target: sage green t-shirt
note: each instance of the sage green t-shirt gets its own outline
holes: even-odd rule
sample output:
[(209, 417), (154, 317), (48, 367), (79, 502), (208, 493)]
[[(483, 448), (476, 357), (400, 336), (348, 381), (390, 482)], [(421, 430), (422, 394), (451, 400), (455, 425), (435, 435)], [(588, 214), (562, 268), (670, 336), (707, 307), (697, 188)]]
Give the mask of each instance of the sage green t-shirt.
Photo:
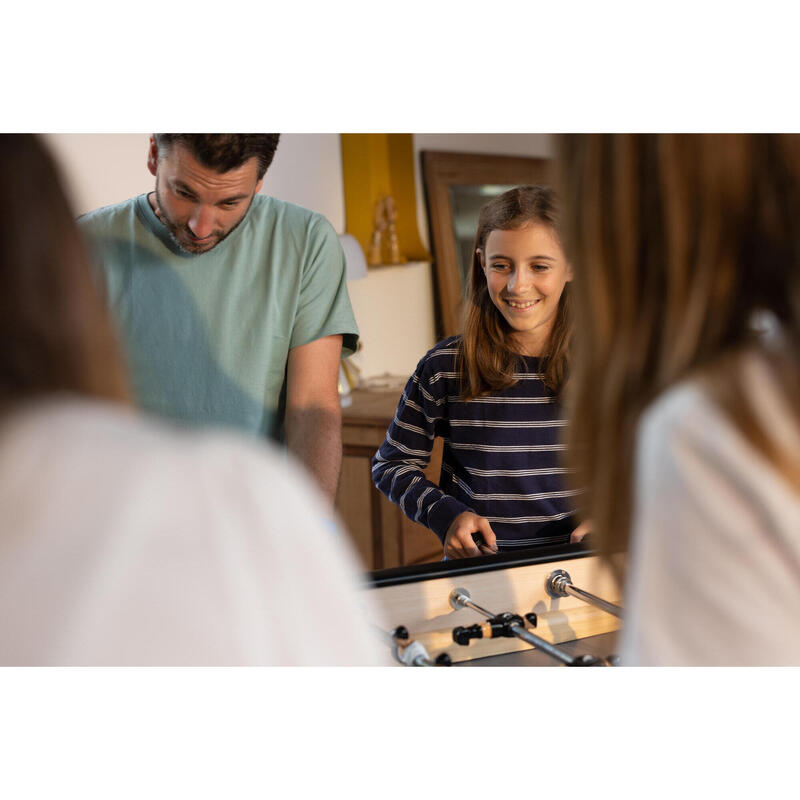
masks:
[(256, 434), (282, 438), (285, 397), (285, 376), (289, 350), (329, 335), (343, 334), (343, 356), (355, 351), (358, 333), (346, 288), (344, 255), (332, 226), (322, 215), (264, 195), (255, 196), (244, 220), (227, 238), (205, 254), (186, 254), (174, 243), (150, 206), (144, 194), (123, 203), (89, 212), (78, 220), (104, 278), (111, 308), (123, 341), (137, 401), (143, 409), (187, 424), (231, 426)]

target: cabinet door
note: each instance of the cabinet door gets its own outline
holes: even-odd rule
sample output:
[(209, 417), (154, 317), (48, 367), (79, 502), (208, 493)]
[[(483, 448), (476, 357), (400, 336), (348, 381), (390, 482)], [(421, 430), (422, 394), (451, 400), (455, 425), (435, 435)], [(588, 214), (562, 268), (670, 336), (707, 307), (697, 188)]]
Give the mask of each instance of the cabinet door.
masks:
[[(381, 560), (379, 552), (382, 548), (382, 541), (376, 541), (374, 504), (379, 502), (378, 493), (372, 482), (370, 461), (372, 452), (358, 452), (358, 448), (345, 448), (342, 461), (342, 467), (336, 502), (336, 509), (367, 570), (376, 569), (375, 562)], [(378, 522), (376, 533), (380, 533), (381, 526)]]
[[(401, 512), (398, 506), (390, 501), (375, 488), (371, 474), (371, 458), (375, 451), (375, 447), (344, 444), (341, 476), (336, 501), (336, 508), (367, 570), (440, 560), (442, 556), (442, 546), (437, 537), (429, 529), (410, 520)], [(430, 480), (438, 481), (441, 464), (441, 441), (437, 439), (426, 475)]]

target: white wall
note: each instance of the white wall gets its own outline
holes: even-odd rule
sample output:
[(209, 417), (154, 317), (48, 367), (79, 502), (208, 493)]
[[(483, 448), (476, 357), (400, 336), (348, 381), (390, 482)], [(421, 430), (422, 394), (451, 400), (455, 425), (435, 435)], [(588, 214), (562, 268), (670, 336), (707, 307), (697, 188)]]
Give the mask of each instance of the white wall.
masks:
[[(365, 280), (349, 283), (352, 303), (363, 341), (362, 366), (366, 377), (386, 373), (409, 375), (419, 359), (434, 343), (434, 307), (430, 265), (416, 264), (372, 270)], [(154, 180), (146, 165), (149, 134), (47, 134), (46, 138), (61, 164), (76, 213), (115, 203), (152, 189)], [(337, 232), (343, 232), (345, 221), (340, 138), (338, 134), (283, 134), (272, 165), (266, 175), (261, 191), (322, 213), (330, 220)], [(415, 134), (413, 140), (417, 195), (417, 217), (421, 239), (429, 248), (429, 240), (419, 161), (420, 150), (441, 150), (541, 157), (551, 156), (551, 136), (543, 134)]]
[(59, 161), (76, 214), (82, 214), (96, 208), (119, 202), (152, 189), (155, 182), (146, 165), (149, 134), (46, 134), (45, 138)]
[(339, 134), (282, 134), (274, 160), (265, 176), (262, 192), (313, 210), (323, 214), (340, 234), (344, 232), (345, 216), (341, 153), (341, 142)]
[[(46, 134), (45, 138), (59, 160), (70, 190), (75, 211), (79, 214), (152, 190), (155, 181), (146, 166), (149, 134)], [(344, 227), (344, 196), (342, 176), (340, 138), (338, 134), (282, 134), (273, 163), (265, 176), (263, 192), (317, 211), (327, 217), (340, 233)]]
[[(78, 214), (123, 200), (153, 188), (153, 179), (146, 167), (146, 160), (149, 134), (44, 134), (61, 164)], [(325, 134), (283, 134), (273, 163), (265, 178), (263, 192), (318, 211), (328, 218), (338, 232), (343, 232), (345, 221), (340, 139), (337, 133)], [(426, 245), (429, 241), (419, 161), (420, 150), (442, 150), (542, 157), (551, 156), (551, 137), (546, 134), (414, 134), (413, 141), (417, 197), (417, 214), (420, 233)]]
[(348, 282), (348, 290), (359, 328), (363, 348), (356, 360), (365, 378), (387, 374), (409, 376), (423, 354), (435, 344), (435, 326), (432, 268), (429, 262), (413, 262), (409, 264), (371, 268), (366, 278)]

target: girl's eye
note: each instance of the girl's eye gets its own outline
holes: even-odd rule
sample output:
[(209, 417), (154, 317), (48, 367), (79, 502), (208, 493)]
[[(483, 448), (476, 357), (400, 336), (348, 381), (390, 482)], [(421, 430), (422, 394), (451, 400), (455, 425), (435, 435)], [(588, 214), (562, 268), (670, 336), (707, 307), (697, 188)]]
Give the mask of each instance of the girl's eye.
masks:
[(551, 265), (545, 264), (533, 264), (532, 269), (537, 272), (543, 272), (549, 270), (550, 266)]
[(495, 262), (491, 264), (491, 268), (496, 271), (503, 271), (509, 269), (509, 265), (505, 263), (499, 262)]

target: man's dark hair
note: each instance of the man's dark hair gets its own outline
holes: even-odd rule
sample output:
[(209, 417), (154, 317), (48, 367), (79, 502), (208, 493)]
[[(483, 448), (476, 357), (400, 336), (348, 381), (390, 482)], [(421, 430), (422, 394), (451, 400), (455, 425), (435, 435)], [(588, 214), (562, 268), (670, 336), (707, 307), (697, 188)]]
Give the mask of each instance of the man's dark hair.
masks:
[(179, 143), (187, 147), (195, 158), (204, 166), (222, 173), (241, 166), (252, 157), (258, 158), (258, 179), (262, 179), (272, 161), (278, 144), (280, 134), (154, 134), (160, 155), (174, 144)]

